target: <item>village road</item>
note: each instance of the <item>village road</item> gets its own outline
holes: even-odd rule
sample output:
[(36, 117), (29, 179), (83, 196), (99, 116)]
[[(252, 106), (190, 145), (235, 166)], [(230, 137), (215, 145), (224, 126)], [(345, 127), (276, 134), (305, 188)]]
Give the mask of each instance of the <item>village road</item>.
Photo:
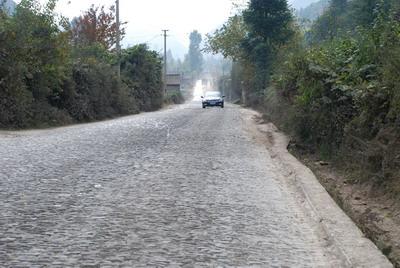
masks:
[(216, 108), (201, 109), (200, 103), (191, 103), (156, 112), (141, 114), (103, 122), (46, 130), (0, 133), (0, 266), (5, 267), (212, 267), (242, 266), (275, 267), (340, 267), (343, 263), (333, 252), (314, 220), (305, 211), (295, 192), (284, 182), (284, 176), (275, 166), (267, 149), (258, 143), (246, 125), (239, 106), (229, 105), (224, 109)]

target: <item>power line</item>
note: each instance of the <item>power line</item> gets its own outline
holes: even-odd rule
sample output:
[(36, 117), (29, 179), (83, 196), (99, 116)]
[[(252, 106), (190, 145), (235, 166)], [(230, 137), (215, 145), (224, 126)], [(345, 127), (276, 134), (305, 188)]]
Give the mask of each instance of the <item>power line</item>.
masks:
[(149, 40), (143, 43), (149, 43), (156, 39), (157, 38), (161, 36), (158, 34), (154, 36)]

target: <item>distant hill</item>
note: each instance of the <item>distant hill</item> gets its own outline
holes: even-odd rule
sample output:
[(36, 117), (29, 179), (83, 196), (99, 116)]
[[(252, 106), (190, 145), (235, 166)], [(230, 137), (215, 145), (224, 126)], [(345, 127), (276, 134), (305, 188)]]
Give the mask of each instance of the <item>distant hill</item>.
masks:
[(331, 0), (320, 0), (320, 1), (313, 3), (308, 6), (304, 8), (302, 8), (297, 11), (297, 15), (300, 19), (304, 19), (312, 21), (316, 20), (319, 16), (321, 16), (326, 8), (329, 7), (330, 1)]
[(319, 1), (317, 0), (289, 0), (288, 3), (289, 3), (291, 7), (296, 8), (294, 9), (298, 10), (302, 8), (304, 8), (315, 2)]
[(11, 0), (0, 0), (0, 9), (5, 10), (7, 14), (11, 14), (10, 15), (14, 13), (16, 6), (15, 2)]

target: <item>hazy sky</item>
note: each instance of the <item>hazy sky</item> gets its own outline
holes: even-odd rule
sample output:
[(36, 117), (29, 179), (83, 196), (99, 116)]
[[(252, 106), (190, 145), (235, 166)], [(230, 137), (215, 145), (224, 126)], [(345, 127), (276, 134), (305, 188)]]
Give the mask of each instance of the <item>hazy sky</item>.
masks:
[[(219, 25), (223, 23), (230, 14), (232, 6), (230, 0), (164, 0), (120, 0), (121, 16), (121, 20), (128, 22), (127, 27), (127, 34), (124, 43), (131, 44), (148, 41), (155, 42), (162, 40), (161, 33), (161, 29), (170, 29), (170, 39), (175, 39), (187, 46), (188, 35), (194, 28), (203, 33), (211, 31)], [(113, 4), (114, 0), (70, 0), (70, 5), (68, 0), (60, 0), (59, 10), (68, 16), (72, 17), (80, 14), (80, 11), (87, 9), (91, 4), (108, 6)]]
[[(126, 27), (127, 33), (123, 42), (124, 46), (131, 45), (143, 42), (148, 42), (154, 50), (161, 50), (163, 45), (163, 40), (161, 34), (161, 29), (170, 29), (168, 40), (169, 45), (173, 50), (174, 54), (181, 57), (185, 49), (188, 45), (188, 38), (189, 34), (192, 30), (196, 29), (203, 34), (211, 32), (223, 24), (232, 13), (232, 0), (125, 0), (120, 0), (121, 14), (121, 20), (128, 22)], [(93, 4), (109, 6), (114, 4), (116, 0), (59, 0), (57, 10), (64, 15), (72, 18), (79, 15)], [(315, 0), (290, 0), (289, 2), (293, 4), (297, 7), (303, 2), (317, 1)], [(240, 0), (245, 2), (247, 0)]]

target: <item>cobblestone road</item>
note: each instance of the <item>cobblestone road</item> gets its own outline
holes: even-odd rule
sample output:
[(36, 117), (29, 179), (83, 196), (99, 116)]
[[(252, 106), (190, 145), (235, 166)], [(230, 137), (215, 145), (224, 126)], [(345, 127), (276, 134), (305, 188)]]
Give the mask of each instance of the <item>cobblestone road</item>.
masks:
[(197, 267), (255, 266), (270, 267), (326, 267), (339, 265), (334, 255), (329, 253), (326, 243), (291, 191), (282, 180), (282, 174), (277, 173), (268, 151), (257, 143), (246, 129), (239, 107), (201, 109), (199, 104), (192, 103), (171, 109), (103, 122), (42, 131), (4, 132), (0, 134), (0, 262), (3, 267)]

